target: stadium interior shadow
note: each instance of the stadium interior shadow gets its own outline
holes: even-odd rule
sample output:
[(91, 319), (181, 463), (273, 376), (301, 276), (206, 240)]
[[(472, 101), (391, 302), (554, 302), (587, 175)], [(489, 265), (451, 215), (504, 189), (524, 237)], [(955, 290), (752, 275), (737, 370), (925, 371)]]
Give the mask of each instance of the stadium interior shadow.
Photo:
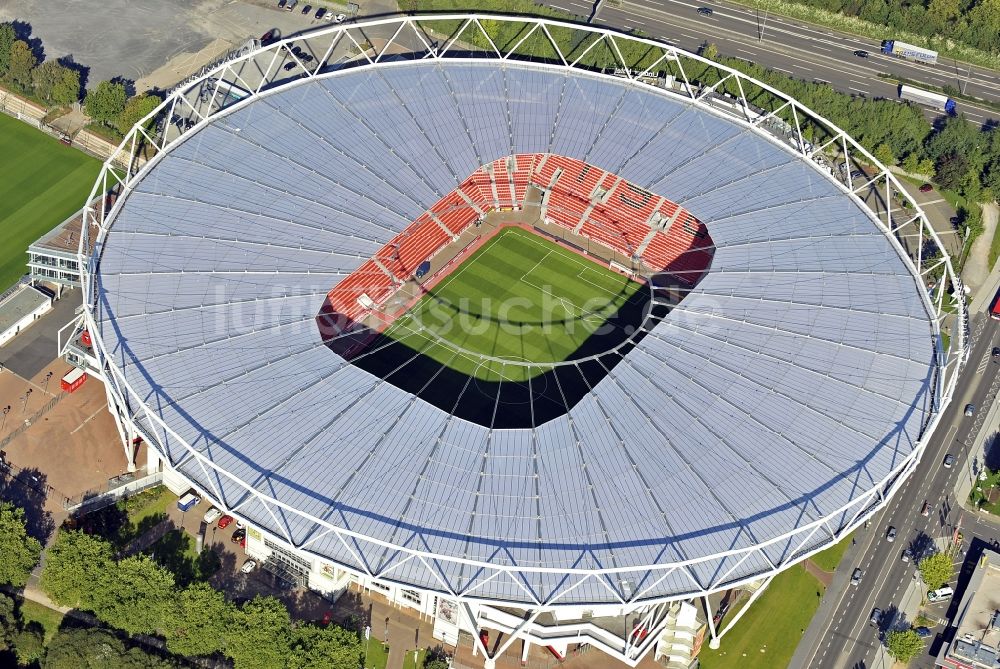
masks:
[(640, 290), (565, 359), (576, 364), (539, 365), (539, 373), (524, 381), (488, 381), (457, 371), (408, 346), (357, 322), (333, 323), (332, 317), (344, 318), (335, 312), (327, 299), (316, 320), (328, 348), (354, 365), (439, 408), (466, 420), (497, 429), (531, 428), (563, 415), (588, 393), (646, 334), (671, 308), (664, 298), (679, 287), (675, 279), (662, 275), (652, 281), (653, 290)]

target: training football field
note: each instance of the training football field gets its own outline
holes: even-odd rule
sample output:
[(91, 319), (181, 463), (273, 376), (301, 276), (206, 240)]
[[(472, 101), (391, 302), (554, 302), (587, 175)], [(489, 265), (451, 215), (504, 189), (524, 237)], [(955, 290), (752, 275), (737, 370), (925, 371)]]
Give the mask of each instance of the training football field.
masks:
[(0, 247), (0, 292), (9, 287), (26, 271), (27, 245), (83, 207), (100, 169), (99, 161), (13, 118), (0, 113), (0, 229), (2, 236)]
[(493, 237), (391, 325), (384, 335), (459, 372), (487, 381), (523, 381), (552, 369), (553, 364), (569, 359), (595, 333), (601, 336), (628, 326), (613, 318), (624, 305), (644, 300), (642, 285), (521, 228), (506, 228)]

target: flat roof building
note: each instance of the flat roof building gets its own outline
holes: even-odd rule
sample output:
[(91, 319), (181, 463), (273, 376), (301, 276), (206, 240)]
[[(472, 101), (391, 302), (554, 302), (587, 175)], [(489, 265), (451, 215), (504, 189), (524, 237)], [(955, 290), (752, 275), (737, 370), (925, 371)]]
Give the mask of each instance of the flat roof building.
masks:
[(951, 669), (995, 669), (1000, 666), (1000, 590), (1000, 553), (990, 549), (985, 548), (966, 589), (953, 622), (955, 633), (952, 641), (943, 645), (936, 661), (936, 666)]

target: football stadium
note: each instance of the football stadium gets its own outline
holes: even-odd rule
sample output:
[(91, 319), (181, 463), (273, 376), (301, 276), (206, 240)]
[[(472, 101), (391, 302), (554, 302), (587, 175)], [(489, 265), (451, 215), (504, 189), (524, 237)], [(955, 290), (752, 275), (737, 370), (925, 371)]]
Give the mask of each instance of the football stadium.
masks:
[(882, 507), (911, 472), (950, 398), (966, 346), (965, 293), (925, 215), (884, 166), (839, 128), (781, 92), (699, 56), (647, 38), (547, 19), (464, 14), (396, 17), (332, 26), (235, 54), (182, 84), (128, 135), (96, 184), (80, 242), (90, 371), (103, 379), (130, 463), (161, 473), (174, 492), (192, 491), (248, 524), (246, 551), (286, 582), (334, 597), (359, 589), (434, 619), (434, 637), (480, 656), (486, 666), (597, 649), (631, 667), (651, 658), (665, 666), (688, 666), (704, 640), (716, 647), (777, 573), (838, 541)]

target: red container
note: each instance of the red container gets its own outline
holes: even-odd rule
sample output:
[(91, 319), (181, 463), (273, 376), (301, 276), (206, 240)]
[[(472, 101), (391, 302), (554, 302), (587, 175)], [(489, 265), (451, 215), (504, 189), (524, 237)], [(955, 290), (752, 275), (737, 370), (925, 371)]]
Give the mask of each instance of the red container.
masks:
[(92, 346), (92, 340), (88, 330), (83, 330), (81, 334), (81, 341), (85, 346), (90, 347)]
[(75, 368), (69, 372), (60, 380), (60, 387), (64, 392), (71, 393), (83, 385), (87, 378), (87, 374), (82, 370), (78, 368)]

